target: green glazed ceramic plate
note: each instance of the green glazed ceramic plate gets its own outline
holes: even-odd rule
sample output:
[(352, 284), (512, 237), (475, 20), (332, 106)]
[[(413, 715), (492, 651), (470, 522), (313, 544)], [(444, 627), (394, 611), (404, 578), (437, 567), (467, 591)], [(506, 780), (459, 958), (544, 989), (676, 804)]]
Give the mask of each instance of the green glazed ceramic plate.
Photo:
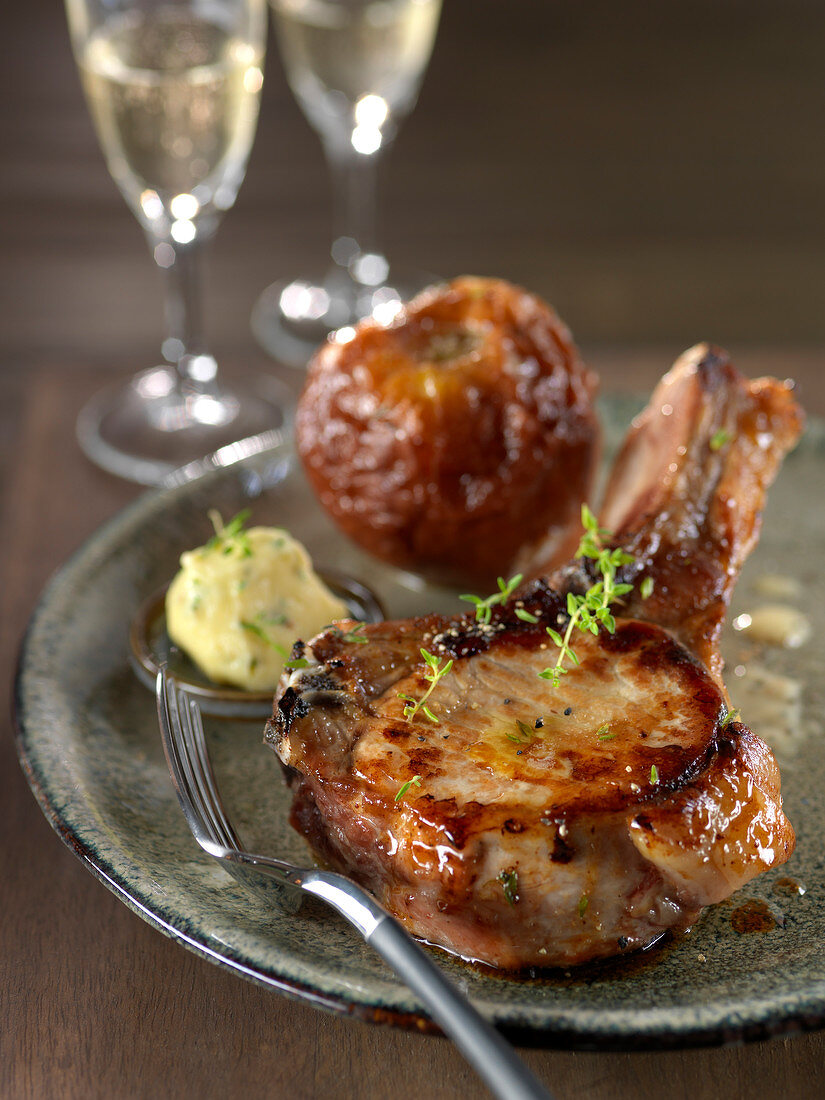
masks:
[[(314, 899), (277, 890), (261, 896), (247, 892), (195, 845), (177, 804), (161, 749), (153, 697), (129, 666), (129, 624), (144, 600), (172, 577), (181, 551), (203, 542), (211, 530), (206, 510), (216, 508), (227, 518), (249, 505), (254, 523), (286, 526), (307, 545), (318, 567), (351, 575), (373, 589), (391, 617), (460, 606), (455, 596), (373, 562), (338, 535), (316, 504), (288, 445), (282, 445), (170, 488), (148, 493), (98, 531), (52, 580), (40, 600), (22, 645), (15, 692), (20, 761), (44, 813), (63, 840), (108, 887), (148, 922), (192, 950), (239, 975), (330, 1010), (405, 1026), (428, 1026), (421, 1005), (344, 922)], [(817, 423), (788, 460), (772, 492), (760, 543), (738, 587), (732, 617), (767, 601), (759, 590), (764, 574), (793, 575), (802, 585), (796, 601), (813, 623), (812, 639), (796, 650), (758, 649), (731, 631), (726, 643), (730, 681), (757, 665), (780, 679), (780, 719), (788, 727), (776, 745), (782, 768), (785, 805), (799, 838), (791, 863), (756, 880), (728, 902), (705, 912), (690, 935), (646, 954), (587, 969), (514, 980), (479, 971), (437, 952), (438, 961), (485, 1016), (523, 1040), (548, 1045), (613, 1048), (659, 1047), (722, 1042), (821, 1026), (825, 1021), (825, 755), (822, 744), (825, 703), (825, 582), (823, 578), (825, 430)], [(307, 850), (288, 825), (288, 799), (275, 757), (262, 743), (262, 721), (208, 717), (204, 720), (222, 792), (245, 842), (251, 849), (305, 861)], [(614, 399), (603, 406), (610, 441), (616, 442), (638, 404)], [(743, 904), (754, 900), (762, 932), (748, 932)]]

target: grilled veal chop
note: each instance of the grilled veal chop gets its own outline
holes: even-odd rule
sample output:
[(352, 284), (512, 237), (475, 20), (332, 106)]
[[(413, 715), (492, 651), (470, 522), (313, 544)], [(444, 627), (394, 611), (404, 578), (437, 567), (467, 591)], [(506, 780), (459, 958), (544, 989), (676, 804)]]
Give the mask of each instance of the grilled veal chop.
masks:
[[(418, 936), (462, 956), (505, 968), (569, 965), (652, 944), (668, 929), (689, 926), (703, 906), (719, 901), (757, 874), (789, 858), (794, 832), (782, 812), (777, 765), (767, 745), (729, 714), (716, 641), (738, 570), (755, 539), (765, 489), (801, 430), (801, 414), (788, 387), (771, 379), (747, 383), (718, 351), (701, 345), (678, 360), (631, 429), (609, 482), (602, 518), (634, 560), (621, 566), (619, 579), (635, 585), (615, 611), (615, 632), (577, 633), (573, 646), (580, 663), (554, 684), (539, 675), (559, 654), (545, 627), (563, 630), (567, 621), (566, 591), (584, 591), (593, 583), (592, 562), (578, 560), (553, 578), (535, 578), (479, 621), (474, 613), (454, 617), (434, 615), (358, 628), (342, 623), (296, 649), (309, 660), (283, 686), (265, 736), (285, 765), (294, 792), (293, 821), (323, 860), (361, 881)], [(405, 699), (422, 700), (434, 674), (421, 649), (443, 669), (426, 701), (436, 723), (420, 708), (405, 718)]]

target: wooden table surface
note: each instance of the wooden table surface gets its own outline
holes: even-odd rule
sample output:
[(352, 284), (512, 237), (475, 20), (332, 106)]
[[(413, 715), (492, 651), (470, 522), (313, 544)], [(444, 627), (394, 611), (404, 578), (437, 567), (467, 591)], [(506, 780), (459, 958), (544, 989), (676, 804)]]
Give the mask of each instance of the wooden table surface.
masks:
[[(384, 237), (393, 258), (446, 275), (472, 271), (508, 276), (551, 298), (570, 323), (607, 389), (646, 392), (682, 346), (707, 336), (729, 346), (743, 371), (797, 377), (808, 412), (824, 416), (825, 159), (820, 129), (825, 97), (820, 61), (825, 15), (813, 2), (770, 3), (592, 4), (447, 0), (439, 41), (418, 109), (403, 130), (385, 173)], [(446, 1041), (331, 1016), (249, 984), (196, 957), (149, 927), (95, 880), (58, 840), (38, 809), (15, 758), (11, 721), (5, 716), (0, 773), (0, 939), (0, 1097), (126, 1097), (454, 1098), (486, 1095), (472, 1072)], [(3, 286), (0, 329), (0, 653), (8, 692), (21, 633), (48, 576), (101, 524), (141, 491), (96, 469), (80, 454), (73, 435), (78, 408), (102, 383), (150, 364), (161, 338), (160, 289), (141, 235), (105, 171), (83, 105), (59, 6), (40, 0), (6, 11), (5, 109), (0, 120), (0, 232)], [(214, 346), (225, 369), (274, 370), (298, 388), (301, 374), (276, 367), (256, 348), (247, 323), (254, 296), (271, 280), (323, 260), (329, 195), (317, 144), (289, 96), (274, 50), (270, 56), (259, 135), (242, 194), (213, 245), (207, 293)], [(525, 1050), (524, 1059), (560, 1098), (796, 1099), (821, 1095), (825, 1049), (822, 1032), (722, 1049), (637, 1053)]]

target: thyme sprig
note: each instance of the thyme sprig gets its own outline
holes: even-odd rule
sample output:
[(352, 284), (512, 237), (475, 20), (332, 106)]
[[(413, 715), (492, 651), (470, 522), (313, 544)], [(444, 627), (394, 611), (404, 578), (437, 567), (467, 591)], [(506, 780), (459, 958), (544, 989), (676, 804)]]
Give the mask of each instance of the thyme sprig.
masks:
[(410, 722), (414, 721), (419, 710), (430, 721), (434, 724), (439, 724), (439, 720), (427, 705), (426, 701), (441, 678), (449, 672), (453, 664), (453, 658), (446, 661), (444, 665), (440, 666), (438, 657), (421, 647), (420, 652), (427, 666), (424, 676), (429, 685), (421, 698), (417, 700), (413, 697), (403, 693), (397, 693), (399, 698), (403, 700), (405, 704), (403, 711), (404, 717)]
[(602, 577), (582, 595), (567, 592), (567, 609), (568, 621), (564, 635), (550, 627), (545, 629), (560, 651), (554, 666), (546, 668), (538, 674), (542, 678), (552, 681), (554, 687), (558, 686), (561, 677), (570, 670), (563, 665), (566, 659), (576, 666), (581, 663), (570, 644), (574, 629), (579, 629), (597, 635), (600, 628), (604, 627), (611, 634), (615, 632), (615, 619), (610, 610), (610, 605), (619, 597), (633, 590), (633, 584), (616, 583), (616, 572), (621, 565), (630, 564), (634, 561), (633, 557), (619, 548), (612, 549), (604, 544), (610, 537), (610, 532), (599, 526), (596, 518), (586, 504), (582, 504), (581, 516), (584, 531), (575, 557), (593, 559)]
[[(485, 598), (470, 594), (461, 595), (459, 599), (470, 602), (475, 605), (475, 611), (476, 621), (485, 624), (490, 624), (492, 607), (496, 605), (504, 604), (523, 579), (523, 574), (516, 574), (507, 581), (498, 576), (497, 582), (499, 591)], [(525, 616), (519, 615), (520, 619)], [(528, 621), (536, 621), (532, 619)]]
[(213, 525), (215, 533), (205, 545), (204, 549), (207, 551), (220, 549), (223, 554), (228, 554), (237, 549), (244, 558), (253, 555), (245, 525), (252, 511), (247, 508), (238, 513), (225, 525), (220, 514), (215, 508), (209, 511), (208, 516)]

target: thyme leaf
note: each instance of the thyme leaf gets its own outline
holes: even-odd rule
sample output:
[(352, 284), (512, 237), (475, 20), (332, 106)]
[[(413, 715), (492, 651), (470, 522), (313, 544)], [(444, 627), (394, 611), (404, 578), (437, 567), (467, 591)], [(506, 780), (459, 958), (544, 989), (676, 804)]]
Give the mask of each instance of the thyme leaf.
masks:
[(367, 644), (369, 639), (362, 634), (366, 624), (362, 621), (358, 621), (346, 632), (342, 631), (336, 623), (331, 626), (330, 631), (344, 642), (360, 644)]
[(522, 607), (515, 607), (515, 613), (516, 617), (523, 621), (533, 624), (538, 622), (540, 618)]
[(732, 722), (741, 720), (741, 715), (738, 709), (728, 710), (722, 719), (719, 726), (720, 730), (726, 729)]
[(492, 606), (504, 604), (515, 589), (521, 582), (524, 574), (515, 574), (508, 582), (499, 576), (497, 580), (499, 591), (485, 598), (470, 594), (461, 595), (459, 599), (474, 604), (476, 621), (487, 625), (491, 620)]
[(502, 886), (505, 899), (513, 907), (519, 900), (518, 885), (518, 873), (512, 868), (498, 873), (497, 880)]
[(408, 792), (413, 785), (420, 786), (422, 777), (419, 775), (415, 775), (401, 786), (394, 798), (395, 803), (400, 802)]
[(517, 719), (515, 723), (518, 731), (517, 735), (505, 730), (505, 735), (509, 741), (519, 744), (529, 744), (532, 740), (534, 736), (533, 728), (523, 721)]
[(285, 669), (292, 670), (309, 667), (310, 661), (305, 657), (299, 657), (288, 660), (284, 665)]
[(719, 428), (712, 436), (709, 442), (709, 446), (711, 451), (717, 452), (724, 446), (733, 439), (732, 433), (724, 428)]
[(263, 617), (259, 615), (255, 621), (244, 620), (240, 620), (240, 626), (256, 637), (263, 643), (273, 649), (286, 659), (289, 652), (287, 648), (274, 640), (266, 631), (258, 620)]

